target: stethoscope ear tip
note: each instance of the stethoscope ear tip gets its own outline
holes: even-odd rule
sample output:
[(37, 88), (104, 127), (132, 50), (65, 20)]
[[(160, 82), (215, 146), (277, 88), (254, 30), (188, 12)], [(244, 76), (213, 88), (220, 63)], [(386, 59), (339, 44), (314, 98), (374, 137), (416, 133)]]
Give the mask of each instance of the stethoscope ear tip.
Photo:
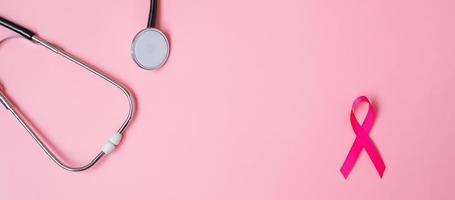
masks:
[(169, 43), (167, 38), (164, 33), (159, 30), (155, 28), (148, 28), (141, 31), (134, 37), (131, 48), (131, 54), (133, 59), (137, 65), (144, 69), (151, 70), (158, 69), (164, 65), (169, 55)]

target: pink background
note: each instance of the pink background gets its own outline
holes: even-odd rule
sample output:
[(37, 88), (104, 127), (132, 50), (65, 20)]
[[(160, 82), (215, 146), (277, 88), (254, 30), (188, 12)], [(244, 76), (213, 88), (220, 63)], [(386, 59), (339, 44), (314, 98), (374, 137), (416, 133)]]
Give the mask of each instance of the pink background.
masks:
[[(330, 199), (454, 199), (453, 182), (455, 178), (454, 121), (455, 103), (455, 32), (454, 19), (455, 2), (450, 0), (264, 0), (235, 1), (225, 0), (164, 0), (160, 1), (159, 26), (169, 37), (172, 45), (170, 57), (165, 67), (158, 71), (144, 71), (134, 64), (129, 54), (130, 43), (135, 34), (145, 26), (149, 1), (80, 0), (76, 1), (47, 0), (39, 1), (0, 0), (0, 15), (32, 29), (42, 37), (59, 45), (122, 81), (133, 90), (138, 100), (138, 111), (120, 148), (87, 172), (70, 173), (59, 168), (42, 151), (25, 131), (5, 109), (0, 110), (0, 199), (97, 199), (218, 200), (249, 199), (273, 200)], [(108, 137), (122, 121), (127, 109), (126, 101), (118, 90), (66, 60), (24, 39), (14, 38), (0, 43), (0, 80), (9, 95), (23, 112), (29, 117), (67, 162), (80, 165), (91, 159)], [(338, 171), (355, 137), (348, 122), (351, 103), (359, 95), (368, 95), (377, 107), (378, 115), (371, 135), (387, 165), (384, 177), (380, 179), (367, 155), (363, 152), (347, 181)], [(16, 34), (1, 27), (0, 36), (3, 40)]]

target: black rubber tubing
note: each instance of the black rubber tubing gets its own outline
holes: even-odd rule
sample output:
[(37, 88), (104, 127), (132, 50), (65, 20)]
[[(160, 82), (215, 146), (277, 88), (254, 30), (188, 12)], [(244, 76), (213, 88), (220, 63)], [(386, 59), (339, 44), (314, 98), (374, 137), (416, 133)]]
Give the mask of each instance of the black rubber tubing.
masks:
[(32, 38), (35, 34), (31, 31), (19, 25), (4, 18), (0, 16), (0, 25), (1, 25), (11, 30), (16, 32), (21, 35), (27, 39), (32, 40)]
[[(32, 40), (32, 38), (35, 34), (31, 31), (19, 25), (0, 16), (0, 25), (1, 25), (11, 30), (16, 32), (21, 35), (27, 39)], [(157, 0), (151, 0), (147, 28), (151, 28), (155, 27), (157, 11)]]
[(156, 23), (157, 7), (157, 1), (159, 0), (151, 0), (150, 4), (150, 8), (148, 21), (147, 28), (154, 28)]

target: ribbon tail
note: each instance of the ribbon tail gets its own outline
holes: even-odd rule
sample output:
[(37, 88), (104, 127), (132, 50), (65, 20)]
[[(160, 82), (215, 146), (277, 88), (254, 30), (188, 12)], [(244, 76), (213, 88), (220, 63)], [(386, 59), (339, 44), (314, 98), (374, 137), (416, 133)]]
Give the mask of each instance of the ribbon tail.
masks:
[(386, 167), (384, 162), (382, 158), (379, 153), (378, 149), (377, 149), (372, 141), (368, 139), (364, 144), (364, 147), (366, 151), (373, 163), (377, 171), (381, 178), (382, 178)]
[(362, 145), (361, 145), (359, 140), (356, 138), (345, 160), (340, 170), (340, 171), (347, 180), (347, 178), (354, 166), (360, 154), (362, 149)]

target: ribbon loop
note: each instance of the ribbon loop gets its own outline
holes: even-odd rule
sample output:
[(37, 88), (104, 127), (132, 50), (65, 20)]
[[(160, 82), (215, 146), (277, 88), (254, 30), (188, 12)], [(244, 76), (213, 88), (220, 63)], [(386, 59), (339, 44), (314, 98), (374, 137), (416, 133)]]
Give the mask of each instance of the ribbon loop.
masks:
[[(374, 122), (375, 114), (374, 108), (366, 96), (361, 96), (356, 98), (352, 106), (350, 117), (351, 125), (356, 135), (356, 138), (340, 170), (346, 179), (353, 168), (360, 154), (362, 149), (364, 148), (372, 161), (381, 179), (385, 170), (385, 166), (384, 162), (372, 140), (368, 135), (372, 128)], [(355, 116), (354, 111), (357, 106), (363, 102), (368, 103), (368, 110), (364, 120), (361, 126)]]

